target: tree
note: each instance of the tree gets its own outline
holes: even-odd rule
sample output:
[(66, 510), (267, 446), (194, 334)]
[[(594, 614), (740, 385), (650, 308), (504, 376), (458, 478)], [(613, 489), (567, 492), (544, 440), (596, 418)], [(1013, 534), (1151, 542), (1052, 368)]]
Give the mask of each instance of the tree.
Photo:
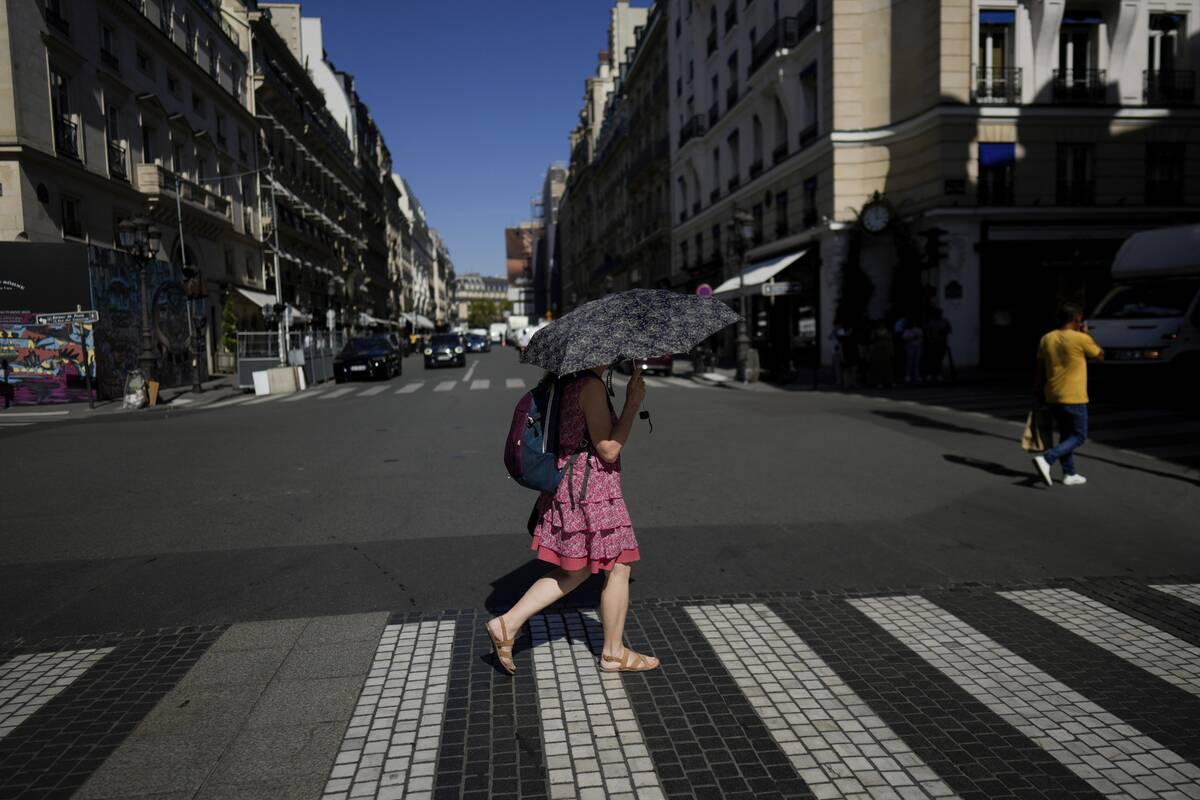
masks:
[(468, 324), (470, 328), (487, 328), (491, 323), (503, 321), (503, 316), (511, 309), (511, 305), (508, 301), (502, 302), (491, 300), (476, 300), (469, 303), (468, 316)]
[(238, 322), (233, 303), (233, 295), (231, 291), (223, 304), (221, 323), (221, 343), (224, 349), (229, 352), (235, 352), (237, 343), (237, 330)]

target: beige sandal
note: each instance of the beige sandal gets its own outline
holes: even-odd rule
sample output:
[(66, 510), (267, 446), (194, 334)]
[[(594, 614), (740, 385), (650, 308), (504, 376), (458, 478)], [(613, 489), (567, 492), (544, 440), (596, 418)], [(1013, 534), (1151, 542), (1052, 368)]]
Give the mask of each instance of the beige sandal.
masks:
[(500, 626), (502, 638), (496, 637), (487, 623), (485, 623), (485, 628), (492, 643), (494, 655), (498, 663), (510, 675), (516, 675), (516, 668), (512, 656), (512, 649), (515, 643), (515, 637), (510, 637), (502, 617), (497, 617)]
[(619, 666), (612, 668), (598, 667), (603, 672), (638, 672), (654, 670), (661, 666), (661, 662), (652, 663), (651, 658), (626, 648), (620, 658), (602, 655), (601, 661), (610, 663), (617, 662)]

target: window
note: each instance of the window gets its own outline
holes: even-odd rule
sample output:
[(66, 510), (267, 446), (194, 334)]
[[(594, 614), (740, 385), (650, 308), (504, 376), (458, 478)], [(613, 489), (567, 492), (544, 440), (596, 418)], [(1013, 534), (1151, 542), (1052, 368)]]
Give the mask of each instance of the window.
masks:
[(115, 42), (115, 35), (112, 28), (108, 25), (102, 23), (99, 28), (100, 40), (100, 52), (101, 62), (107, 66), (115, 70), (119, 70), (119, 60), (117, 56), (117, 48)]
[(686, 180), (683, 176), (677, 177), (677, 183), (679, 192), (680, 212), (680, 221), (686, 220), (687, 214), (687, 185)]
[(128, 170), (127, 151), (125, 143), (121, 136), (120, 111), (118, 107), (109, 104), (105, 109), (105, 121), (109, 171), (111, 176), (124, 180), (128, 180)]
[(1015, 12), (1011, 10), (980, 10), (979, 15), (979, 35), (976, 70), (976, 99), (980, 102), (1002, 103), (1013, 102), (1020, 97), (1020, 69), (1012, 67), (1015, 18)]
[(214, 45), (213, 40), (210, 38), (206, 40), (205, 49), (208, 62), (208, 71), (211, 78), (218, 79), (219, 63), (217, 57), (217, 52)]
[(817, 178), (814, 176), (805, 180), (803, 184), (803, 203), (804, 209), (803, 222), (804, 228), (810, 228), (816, 225), (818, 220), (817, 201)]
[(720, 261), (722, 256), (721, 245), (721, 225), (718, 223), (711, 226), (712, 251), (713, 261)]
[(773, 162), (778, 163), (786, 158), (789, 149), (788, 134), (788, 124), (786, 114), (780, 101), (777, 96), (774, 100), (774, 139)]
[(82, 227), (80, 217), (79, 200), (64, 195), (61, 199), (61, 213), (62, 233), (63, 237), (83, 238)]
[(695, 256), (697, 263), (703, 262), (703, 236), (702, 232), (697, 232), (694, 237)]
[(740, 137), (739, 132), (735, 130), (727, 139), (727, 144), (730, 155), (730, 171), (729, 186), (731, 191), (739, 185), (740, 181)]
[(759, 117), (756, 113), (752, 119), (752, 159), (750, 167), (750, 175), (751, 179), (756, 178), (762, 172), (763, 166), (763, 127)]
[(193, 90), (192, 97), (192, 104), (194, 112), (198, 115), (202, 117), (204, 116), (205, 108), (204, 98)]
[(799, 134), (799, 143), (801, 147), (805, 147), (816, 139), (818, 128), (818, 100), (817, 67), (815, 62), (804, 69), (800, 75), (800, 89), (802, 104), (802, 113), (805, 124)]
[(225, 132), (225, 116), (218, 111), (215, 115), (216, 138), (218, 146), (224, 149), (227, 147), (227, 140)]
[(186, 174), (184, 168), (183, 149), (182, 145), (178, 143), (174, 143), (172, 147), (172, 170), (176, 173), (182, 175)]
[(710, 202), (715, 202), (720, 196), (721, 175), (720, 160), (720, 149), (715, 147), (712, 151), (712, 170), (713, 188), (710, 195)]
[(1104, 96), (1105, 71), (1099, 68), (1098, 58), (1100, 17), (1097, 12), (1072, 10), (1068, 9), (1061, 24), (1059, 38), (1058, 67), (1054, 76), (1054, 94), (1056, 99), (1072, 102), (1087, 101), (1092, 102), (1102, 100)]
[(1184, 201), (1185, 144), (1181, 142), (1151, 142), (1146, 144), (1145, 165), (1145, 201), (1147, 205), (1182, 205)]
[(209, 173), (208, 163), (208, 159), (204, 157), (197, 157), (197, 177), (198, 181), (202, 181), (211, 177)]
[(764, 206), (759, 202), (752, 207), (753, 227), (753, 244), (756, 246), (762, 244), (764, 240)]
[(141, 130), (142, 148), (142, 163), (147, 164), (156, 163), (158, 155), (157, 144), (157, 130), (143, 121)]
[(254, 255), (247, 253), (245, 257), (245, 266), (246, 280), (249, 282), (253, 282), (257, 280), (256, 270), (254, 260)]
[(161, 0), (159, 8), (160, 13), (159, 28), (173, 38), (174, 31), (174, 5), (173, 0)]
[(680, 254), (681, 264), (683, 268), (687, 268), (689, 265), (689, 247), (688, 242), (685, 240), (680, 242)]
[(1182, 69), (1184, 62), (1183, 43), (1186, 39), (1186, 16), (1181, 14), (1151, 14), (1149, 24), (1148, 62), (1145, 74), (1145, 101), (1152, 104), (1192, 103), (1195, 97), (1195, 73), (1191, 70)]
[(229, 248), (225, 248), (224, 253), (224, 261), (225, 273), (227, 277), (235, 277), (234, 260), (234, 255), (233, 250)]
[(775, 194), (774, 199), (775, 221), (775, 234), (776, 238), (783, 238), (789, 234), (788, 205), (789, 200), (787, 191), (780, 191)]
[(50, 77), (52, 121), (56, 153), (75, 159), (80, 159), (78, 127), (71, 110), (69, 81), (65, 76), (51, 68)]
[(1070, 205), (1086, 205), (1094, 202), (1094, 148), (1093, 144), (1069, 143), (1060, 143), (1057, 147), (1057, 166), (1056, 199), (1059, 204)]
[(978, 201), (980, 205), (1007, 205), (1013, 203), (1013, 174), (1015, 163), (1015, 144), (1007, 143), (980, 143), (978, 157)]
[(154, 67), (153, 61), (150, 55), (145, 52), (140, 46), (136, 51), (136, 63), (139, 70), (145, 74), (152, 76)]
[(190, 17), (185, 14), (182, 19), (182, 29), (185, 42), (185, 48), (188, 56), (194, 60), (196, 57), (196, 35), (194, 27)]
[(177, 97), (181, 97), (182, 88), (179, 78), (175, 75), (168, 71), (166, 75), (167, 83), (167, 87), (170, 93)]
[(243, 161), (247, 161), (246, 135), (243, 130), (238, 130), (238, 144), (239, 156)]

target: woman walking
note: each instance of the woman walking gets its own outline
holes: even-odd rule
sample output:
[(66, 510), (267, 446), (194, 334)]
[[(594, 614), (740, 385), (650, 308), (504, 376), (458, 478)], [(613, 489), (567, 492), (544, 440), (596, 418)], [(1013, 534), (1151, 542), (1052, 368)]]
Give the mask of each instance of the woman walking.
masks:
[[(638, 545), (622, 494), (620, 454), (629, 437), (646, 392), (640, 369), (635, 369), (627, 387), (624, 407), (617, 417), (602, 378), (603, 366), (577, 372), (563, 390), (559, 422), (558, 469), (568, 467), (555, 493), (544, 492), (538, 499), (532, 546), (538, 558), (557, 567), (534, 583), (509, 611), (486, 623), (498, 664), (511, 675), (517, 671), (511, 653), (519, 630), (531, 617), (576, 589), (591, 573), (607, 572), (600, 604), (604, 640), (599, 669), (608, 672), (646, 671), (659, 667), (659, 659), (630, 651), (624, 644), (624, 626), (629, 604), (630, 565), (639, 559)], [(571, 460), (578, 450), (582, 455)]]

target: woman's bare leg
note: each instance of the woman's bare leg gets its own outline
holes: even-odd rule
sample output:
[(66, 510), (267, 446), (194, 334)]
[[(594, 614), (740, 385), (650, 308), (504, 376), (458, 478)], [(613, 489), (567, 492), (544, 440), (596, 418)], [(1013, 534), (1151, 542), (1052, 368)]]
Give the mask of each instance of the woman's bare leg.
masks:
[[(621, 660), (626, 649), (623, 642), (624, 628), (629, 605), (629, 582), (631, 570), (628, 564), (616, 563), (607, 574), (605, 585), (601, 595), (600, 614), (604, 632), (603, 656)], [(658, 660), (650, 656), (646, 656), (647, 666), (658, 664)], [(605, 663), (602, 659), (601, 668), (615, 668), (615, 664), (611, 662)]]
[(510, 637), (515, 637), (518, 631), (532, 616), (565, 596), (580, 585), (591, 573), (586, 569), (570, 572), (557, 567), (545, 576), (535, 581), (518, 602), (506, 613), (488, 622), (488, 627), (498, 638), (503, 634), (498, 620), (503, 620), (504, 630)]

